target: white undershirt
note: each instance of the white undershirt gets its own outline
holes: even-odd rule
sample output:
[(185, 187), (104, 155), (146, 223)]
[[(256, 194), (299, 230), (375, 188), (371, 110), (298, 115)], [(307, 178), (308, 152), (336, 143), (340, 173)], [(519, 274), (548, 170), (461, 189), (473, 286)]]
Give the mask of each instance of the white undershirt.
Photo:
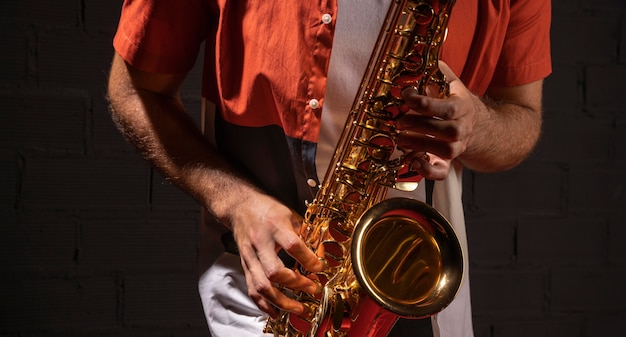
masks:
[[(351, 108), (372, 51), (390, 4), (390, 0), (377, 0), (373, 1), (351, 0), (351, 1), (338, 1), (338, 15), (336, 22), (332, 51), (322, 114), (321, 128), (317, 146), (316, 161), (316, 168), (321, 182), (328, 168), (338, 140), (344, 127), (347, 115)], [(425, 189), (423, 183), (418, 189), (409, 196), (421, 200), (425, 200)], [(406, 192), (390, 190), (387, 196), (408, 196)]]

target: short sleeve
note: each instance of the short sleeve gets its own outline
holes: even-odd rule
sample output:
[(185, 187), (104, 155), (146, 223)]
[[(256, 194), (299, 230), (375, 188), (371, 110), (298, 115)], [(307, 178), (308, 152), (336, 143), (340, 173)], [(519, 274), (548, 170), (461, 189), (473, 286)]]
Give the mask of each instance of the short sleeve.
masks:
[(550, 44), (551, 5), (549, 0), (511, 0), (510, 19), (502, 49), (491, 84), (491, 86), (512, 86), (525, 84), (542, 79), (549, 75), (552, 70), (551, 63)]
[(207, 34), (209, 22), (209, 14), (202, 0), (125, 0), (123, 4), (118, 28), (113, 40), (113, 45), (117, 53), (130, 64), (142, 71), (162, 73), (186, 73), (193, 67), (201, 45)]

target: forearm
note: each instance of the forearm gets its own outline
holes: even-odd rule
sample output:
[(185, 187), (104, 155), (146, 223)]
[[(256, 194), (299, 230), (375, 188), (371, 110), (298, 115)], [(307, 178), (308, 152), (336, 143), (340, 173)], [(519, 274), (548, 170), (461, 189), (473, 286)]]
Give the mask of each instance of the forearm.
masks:
[(463, 165), (472, 170), (480, 172), (495, 172), (507, 170), (521, 163), (532, 151), (540, 135), (542, 121), (541, 110), (541, 98), (534, 97), (531, 104), (526, 105), (501, 99), (497, 100), (488, 98), (479, 99), (475, 96), (476, 114), (473, 132), (465, 152), (458, 159)]
[(187, 113), (177, 96), (169, 96), (143, 90), (131, 88), (124, 83), (113, 78), (109, 90), (109, 95), (112, 117), (119, 129), (150, 163), (154, 165), (165, 177), (210, 210), (228, 226), (230, 222), (229, 212), (242, 198), (260, 192), (224, 160), (217, 150), (207, 142), (193, 120)]
[(496, 172), (509, 169), (521, 163), (531, 152), (539, 136), (541, 126), (540, 117), (528, 108), (510, 103), (501, 103), (487, 102), (481, 103), (471, 139), (466, 150), (459, 158), (462, 164), (472, 170), (480, 172)]

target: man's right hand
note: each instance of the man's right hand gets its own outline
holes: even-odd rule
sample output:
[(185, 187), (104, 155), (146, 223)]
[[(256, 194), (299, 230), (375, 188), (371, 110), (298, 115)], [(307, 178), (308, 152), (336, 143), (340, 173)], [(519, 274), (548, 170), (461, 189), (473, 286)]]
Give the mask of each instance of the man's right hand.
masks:
[(288, 297), (282, 293), (279, 287), (285, 287), (290, 289), (314, 293), (319, 290), (317, 284), (306, 276), (286, 267), (278, 256), (277, 252), (282, 249), (299, 262), (301, 266), (310, 271), (317, 272), (322, 270), (322, 264), (317, 257), (305, 244), (297, 234), (302, 223), (302, 218), (297, 214), (273, 198), (260, 193), (256, 193), (242, 199), (229, 218), (230, 225), (237, 243), (246, 280), (249, 295), (261, 310), (267, 313), (272, 317), (276, 317), (277, 313), (276, 308), (286, 311), (300, 313), (304, 310), (302, 304)]
[(322, 267), (316, 256), (297, 235), (302, 219), (288, 208), (273, 198), (263, 193), (253, 185), (214, 148), (208, 143), (193, 119), (186, 112), (179, 97), (179, 88), (186, 74), (159, 74), (142, 71), (129, 64), (116, 53), (112, 63), (108, 89), (112, 117), (119, 129), (134, 146), (169, 180), (186, 192), (212, 212), (223, 223), (232, 229), (239, 248), (249, 294), (261, 310), (275, 317), (275, 307), (285, 310), (298, 312), (304, 309), (300, 303), (290, 299), (278, 290), (279, 286), (315, 293), (316, 284), (306, 277), (284, 266), (276, 253), (281, 247), (305, 268), (313, 272), (320, 271)]

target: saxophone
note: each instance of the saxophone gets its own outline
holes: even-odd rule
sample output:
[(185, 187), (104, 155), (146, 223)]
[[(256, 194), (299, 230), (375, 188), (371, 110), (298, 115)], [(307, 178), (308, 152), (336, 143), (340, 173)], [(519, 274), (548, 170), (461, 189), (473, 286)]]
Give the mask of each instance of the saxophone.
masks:
[(454, 0), (392, 0), (391, 4), (331, 163), (315, 200), (308, 204), (300, 236), (325, 264), (325, 270), (319, 273), (311, 273), (296, 265), (294, 269), (319, 283), (322, 291), (315, 295), (283, 289), (304, 305), (304, 314), (280, 312), (277, 318), (268, 320), (264, 332), (283, 337), (346, 337), (385, 337), (399, 318), (425, 318), (442, 310), (452, 301), (462, 282), (464, 258), (457, 237), (450, 223), (435, 209), (420, 201), (407, 198), (384, 199), (388, 188), (410, 191), (415, 189), (421, 176), (412, 170), (403, 150), (396, 146), (397, 131), (393, 122), (403, 114), (401, 90), (411, 86), (423, 94), (435, 88), (443, 98), (450, 93), (448, 84), (438, 67), (438, 60)]

